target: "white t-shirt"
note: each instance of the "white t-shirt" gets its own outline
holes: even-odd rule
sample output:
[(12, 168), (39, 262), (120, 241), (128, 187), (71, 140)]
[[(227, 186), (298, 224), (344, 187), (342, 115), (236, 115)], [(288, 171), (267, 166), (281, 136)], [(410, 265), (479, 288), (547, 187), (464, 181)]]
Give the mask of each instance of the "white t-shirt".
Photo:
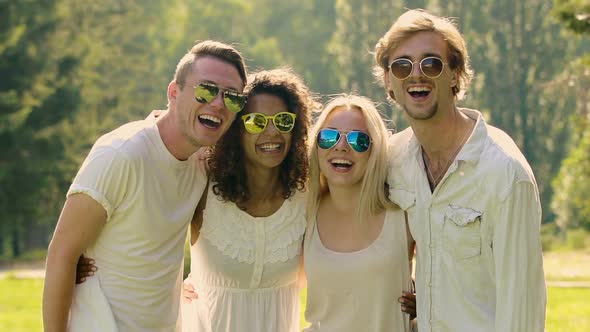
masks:
[(121, 331), (173, 331), (177, 329), (184, 253), (183, 248), (186, 238), (188, 225), (207, 183), (204, 163), (194, 155), (185, 161), (178, 161), (164, 145), (154, 118), (127, 124), (100, 138), (95, 144), (84, 162), (67, 194), (83, 193), (91, 197), (102, 205), (107, 213), (107, 221), (96, 242), (89, 247), (85, 254), (94, 259), (98, 268), (95, 277), (76, 287), (71, 312), (70, 330), (104, 330), (110, 320)]

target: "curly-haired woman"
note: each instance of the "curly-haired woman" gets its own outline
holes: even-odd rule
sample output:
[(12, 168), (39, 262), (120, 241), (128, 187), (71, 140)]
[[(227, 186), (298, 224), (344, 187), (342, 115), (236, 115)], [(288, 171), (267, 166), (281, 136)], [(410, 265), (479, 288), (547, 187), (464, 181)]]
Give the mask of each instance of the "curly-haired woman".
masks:
[(300, 306), (298, 278), (300, 274), (303, 236), (306, 226), (304, 189), (308, 173), (307, 143), (310, 114), (315, 103), (311, 93), (300, 78), (289, 69), (283, 68), (259, 72), (251, 76), (245, 91), (248, 95), (248, 102), (224, 136), (209, 153), (210, 181), (207, 195), (200, 203), (191, 226), (191, 268), (190, 283), (194, 285), (198, 300), (183, 304), (183, 331), (299, 331)]

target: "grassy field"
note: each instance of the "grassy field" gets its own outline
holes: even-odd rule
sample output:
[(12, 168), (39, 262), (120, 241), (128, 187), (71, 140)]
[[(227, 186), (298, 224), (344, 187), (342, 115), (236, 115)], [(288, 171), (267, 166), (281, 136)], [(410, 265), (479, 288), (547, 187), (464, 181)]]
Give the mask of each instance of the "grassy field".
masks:
[[(26, 331), (42, 331), (41, 312), (41, 297), (43, 281), (39, 279), (9, 279), (0, 280), (0, 318), (0, 331), (11, 331), (15, 332)], [(590, 288), (559, 288), (549, 287), (548, 292), (548, 300), (546, 332), (585, 332), (590, 331)], [(302, 301), (306, 295), (302, 294)], [(305, 323), (302, 315), (302, 323)]]
[(0, 331), (11, 331), (15, 332), (26, 331), (42, 331), (41, 306), (43, 283), (43, 279), (13, 279), (9, 277), (0, 281), (0, 319)]
[[(25, 331), (42, 331), (41, 312), (41, 299), (43, 284), (43, 279), (17, 279), (10, 275), (6, 279), (0, 279), (0, 331), (20, 332)], [(590, 288), (559, 287), (548, 287), (548, 301), (546, 327), (546, 332), (585, 332), (590, 331)], [(549, 285), (554, 281), (561, 281), (590, 282), (590, 251), (574, 252), (551, 252), (545, 255), (545, 266), (547, 278)], [(302, 303), (305, 304), (305, 293), (302, 293)]]

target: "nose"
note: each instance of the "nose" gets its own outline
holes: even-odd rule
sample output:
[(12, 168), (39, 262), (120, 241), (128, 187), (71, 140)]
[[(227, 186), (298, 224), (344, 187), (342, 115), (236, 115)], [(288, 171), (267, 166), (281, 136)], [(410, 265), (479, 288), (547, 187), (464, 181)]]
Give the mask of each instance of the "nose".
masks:
[(415, 61), (417, 62), (413, 62), (412, 67), (412, 71), (411, 76), (416, 77), (422, 76), (423, 74), (420, 67), (420, 61)]
[(220, 91), (210, 103), (211, 106), (216, 108), (217, 109), (224, 109), (225, 107), (224, 101), (223, 98), (223, 92)]
[(347, 151), (349, 147), (345, 136), (341, 134), (338, 141), (334, 147), (335, 150), (340, 151)]
[(271, 135), (275, 135), (280, 133), (276, 128), (273, 121), (271, 119), (267, 119), (268, 121), (267, 125), (264, 131), (264, 133)]

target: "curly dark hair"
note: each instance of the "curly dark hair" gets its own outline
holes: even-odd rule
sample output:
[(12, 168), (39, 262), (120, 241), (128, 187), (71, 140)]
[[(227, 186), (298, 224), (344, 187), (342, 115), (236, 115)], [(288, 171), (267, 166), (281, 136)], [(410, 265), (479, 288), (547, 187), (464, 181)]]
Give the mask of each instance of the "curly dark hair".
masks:
[[(289, 68), (284, 67), (276, 69), (261, 71), (250, 75), (244, 91), (249, 98), (261, 94), (268, 94), (281, 98), (287, 107), (288, 111), (296, 114), (295, 126), (292, 131), (292, 143), (286, 157), (280, 166), (279, 180), (282, 187), (282, 194), (285, 199), (289, 198), (298, 190), (303, 191), (307, 180), (309, 164), (307, 153), (308, 130), (310, 126), (311, 112), (319, 107), (315, 97), (300, 77)], [(241, 142), (241, 135), (245, 129), (240, 118), (246, 108), (236, 115), (236, 119), (214, 148), (210, 148), (210, 155), (208, 161), (210, 173), (210, 178), (214, 183), (212, 192), (225, 201), (231, 201), (239, 206), (250, 199), (249, 189), (247, 185), (243, 146), (235, 142)]]

